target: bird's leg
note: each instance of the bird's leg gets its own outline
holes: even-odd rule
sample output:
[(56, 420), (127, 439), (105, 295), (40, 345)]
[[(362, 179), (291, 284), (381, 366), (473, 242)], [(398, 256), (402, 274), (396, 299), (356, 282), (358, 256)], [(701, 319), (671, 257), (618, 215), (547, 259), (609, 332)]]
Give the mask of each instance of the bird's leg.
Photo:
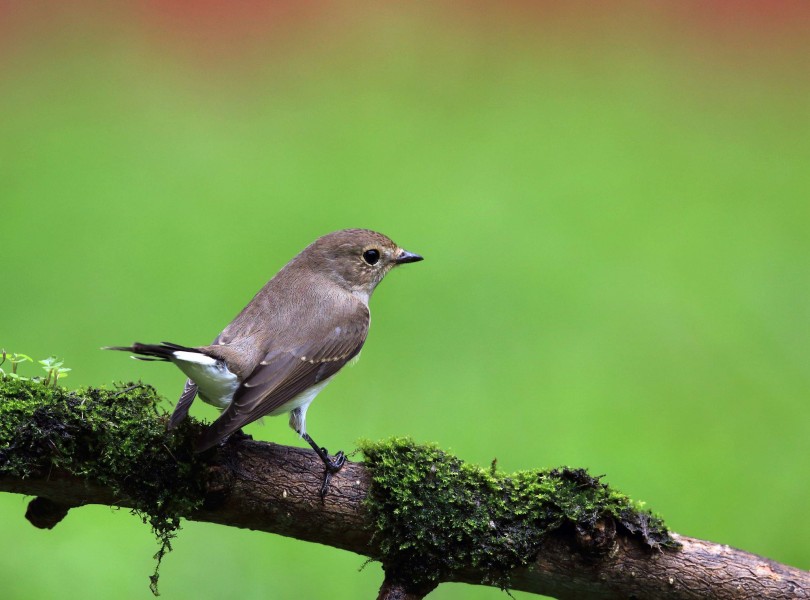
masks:
[(328, 452), (326, 448), (318, 446), (308, 434), (304, 433), (302, 436), (311, 446), (323, 462), (326, 468), (323, 484), (321, 490), (321, 497), (324, 498), (328, 491), (329, 485), (332, 475), (340, 470), (345, 463), (346, 459), (343, 451), (338, 451), (335, 455), (334, 460), (330, 459)]

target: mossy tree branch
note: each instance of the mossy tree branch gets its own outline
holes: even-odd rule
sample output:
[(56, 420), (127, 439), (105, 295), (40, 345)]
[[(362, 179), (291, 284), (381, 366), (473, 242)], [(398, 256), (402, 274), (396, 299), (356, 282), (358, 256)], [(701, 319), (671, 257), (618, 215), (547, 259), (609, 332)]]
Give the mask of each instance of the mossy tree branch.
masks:
[(197, 458), (187, 450), (200, 425), (190, 422), (178, 432), (166, 433), (164, 416), (154, 409), (158, 398), (148, 386), (116, 390), (53, 391), (37, 384), (0, 382), (0, 491), (36, 496), (26, 516), (38, 527), (52, 527), (72, 508), (88, 504), (108, 504), (133, 508), (169, 543), (180, 517), (270, 532), (340, 548), (382, 561), (387, 576), (378, 599), (420, 599), (442, 581), (485, 583), (561, 598), (810, 598), (810, 573), (731, 548), (669, 533), (662, 522), (582, 471), (569, 469), (505, 475), (469, 466), (431, 446), (418, 446), (407, 440), (363, 445), (367, 463), (349, 462), (333, 479), (328, 496), (321, 501), (322, 464), (312, 451), (240, 439)]

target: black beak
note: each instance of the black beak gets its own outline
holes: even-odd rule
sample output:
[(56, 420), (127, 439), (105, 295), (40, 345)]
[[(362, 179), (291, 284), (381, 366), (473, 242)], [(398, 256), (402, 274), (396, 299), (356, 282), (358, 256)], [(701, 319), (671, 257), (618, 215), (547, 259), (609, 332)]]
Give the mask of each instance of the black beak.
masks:
[(423, 260), (423, 257), (417, 254), (411, 253), (407, 251), (402, 250), (398, 257), (394, 260), (396, 264), (400, 264), (416, 262)]

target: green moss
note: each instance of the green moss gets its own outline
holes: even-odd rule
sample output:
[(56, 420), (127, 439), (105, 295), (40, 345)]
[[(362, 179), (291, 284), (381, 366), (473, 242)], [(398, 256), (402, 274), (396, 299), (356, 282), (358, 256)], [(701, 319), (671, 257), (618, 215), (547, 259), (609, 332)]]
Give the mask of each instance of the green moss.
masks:
[(569, 529), (580, 542), (583, 552), (597, 553), (604, 550), (605, 531), (623, 530), (626, 535), (636, 536), (652, 549), (677, 546), (662, 520), (582, 470), (565, 468), (501, 474), (493, 467), (487, 470), (466, 463), (432, 445), (417, 445), (409, 438), (397, 438), (382, 442), (365, 442), (361, 444), (373, 482), (367, 503), (373, 517), (376, 544), (381, 548), (383, 565), (403, 581), (419, 584), (438, 582), (454, 571), (474, 568), (486, 573), (483, 583), (495, 583), (508, 588), (510, 570), (532, 563), (545, 537), (551, 532)]
[[(156, 556), (159, 565), (179, 527), (180, 517), (189, 514), (202, 504), (204, 490), (204, 467), (191, 452), (191, 438), (199, 432), (199, 426), (189, 420), (172, 432), (166, 431), (166, 416), (158, 407), (160, 398), (152, 387), (138, 384), (114, 389), (90, 388), (74, 391), (49, 387), (36, 382), (6, 379), (0, 381), (0, 474), (26, 477), (47, 473), (55, 467), (96, 481), (112, 489), (117, 495), (131, 499), (136, 514), (152, 527), (161, 546)], [(157, 567), (152, 579), (152, 589), (157, 592)]]
[[(404, 581), (422, 585), (437, 582), (454, 571), (471, 567), (486, 573), (484, 582), (508, 586), (510, 570), (531, 563), (548, 533), (569, 529), (582, 541), (583, 551), (599, 553), (606, 531), (618, 529), (645, 542), (652, 549), (676, 546), (663, 522), (624, 495), (613, 490), (583, 470), (566, 468), (506, 474), (470, 465), (432, 445), (418, 445), (406, 437), (361, 444), (373, 482), (368, 500), (383, 565)], [(150, 525), (159, 539), (158, 564), (179, 527), (179, 520), (201, 506), (204, 496), (205, 465), (190, 450), (201, 426), (189, 418), (173, 432), (166, 432), (166, 416), (158, 407), (161, 399), (151, 386), (135, 385), (113, 389), (91, 388), (75, 391), (48, 387), (36, 382), (0, 379), (0, 473), (27, 478), (58, 468), (97, 481), (132, 501), (134, 512)], [(153, 592), (157, 585), (157, 568), (152, 578)]]

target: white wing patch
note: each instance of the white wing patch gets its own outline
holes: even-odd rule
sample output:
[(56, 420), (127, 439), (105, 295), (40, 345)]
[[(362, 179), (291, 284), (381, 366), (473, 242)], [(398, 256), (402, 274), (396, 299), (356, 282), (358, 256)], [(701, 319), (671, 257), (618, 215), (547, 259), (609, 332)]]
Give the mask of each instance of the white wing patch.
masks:
[(175, 351), (173, 355), (177, 361), (196, 364), (200, 365), (213, 366), (218, 362), (216, 359), (201, 353), (184, 351)]

